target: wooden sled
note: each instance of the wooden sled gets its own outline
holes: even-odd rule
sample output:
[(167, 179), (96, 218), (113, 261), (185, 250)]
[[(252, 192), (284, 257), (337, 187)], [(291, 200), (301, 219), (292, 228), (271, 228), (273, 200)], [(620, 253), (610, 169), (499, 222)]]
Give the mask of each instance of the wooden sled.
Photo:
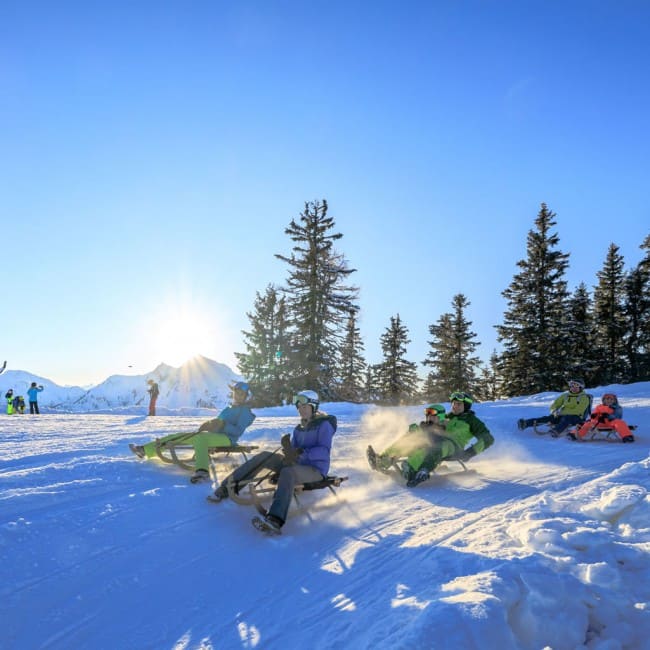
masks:
[[(194, 449), (192, 445), (182, 442), (197, 434), (192, 431), (173, 443), (166, 442), (162, 443), (156, 440), (156, 453), (158, 458), (166, 463), (172, 463), (180, 467), (189, 471), (194, 471)], [(220, 446), (210, 447), (208, 450), (212, 462), (225, 459), (237, 454), (242, 454), (244, 462), (248, 459), (247, 454), (259, 448), (254, 445), (231, 445), (229, 446)]]
[[(231, 477), (226, 485), (229, 498), (241, 505), (254, 505), (262, 514), (266, 514), (266, 510), (262, 504), (262, 500), (273, 495), (277, 485), (278, 473), (274, 471), (266, 471), (250, 479), (236, 481)], [(327, 488), (337, 497), (335, 488), (339, 488), (343, 481), (348, 480), (347, 476), (342, 477), (329, 475), (321, 480), (299, 484), (294, 487), (294, 497), (296, 504), (300, 506), (298, 494), (303, 492)]]

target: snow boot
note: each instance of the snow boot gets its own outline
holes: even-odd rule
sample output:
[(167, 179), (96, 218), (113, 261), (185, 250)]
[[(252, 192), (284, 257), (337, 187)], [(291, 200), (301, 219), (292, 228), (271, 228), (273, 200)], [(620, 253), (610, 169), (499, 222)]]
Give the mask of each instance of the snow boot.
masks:
[(407, 461), (402, 461), (400, 465), (400, 472), (403, 478), (408, 482), (412, 480), (415, 476), (415, 471), (411, 467)]
[(377, 470), (377, 455), (372, 446), (368, 446), (366, 453), (367, 458), (369, 465), (372, 470)]
[(414, 487), (430, 478), (430, 473), (425, 469), (420, 469), (413, 478), (406, 482), (407, 487)]
[(570, 440), (576, 441), (577, 439), (576, 435), (573, 431), (569, 431), (567, 434), (567, 438), (572, 439)]
[(526, 422), (525, 419), (522, 418), (518, 420), (517, 425), (519, 430), (521, 431), (525, 430), (526, 426)]
[(212, 495), (207, 495), (209, 496), (205, 498), (210, 502), (215, 503), (219, 503), (224, 500), (228, 498), (228, 490), (225, 486), (221, 485), (216, 489)]
[(263, 518), (255, 516), (252, 520), (252, 524), (256, 529), (269, 535), (280, 535), (283, 523), (279, 518), (269, 514)]
[(631, 434), (623, 437), (622, 440), (623, 443), (631, 443), (635, 441), (635, 439), (633, 435)]
[(190, 478), (190, 483), (199, 483), (211, 480), (210, 479), (210, 475), (208, 470), (202, 469), (197, 469), (194, 473)]
[(146, 458), (145, 457), (145, 451), (143, 446), (137, 445), (131, 443), (129, 446), (130, 450), (137, 456), (142, 459)]

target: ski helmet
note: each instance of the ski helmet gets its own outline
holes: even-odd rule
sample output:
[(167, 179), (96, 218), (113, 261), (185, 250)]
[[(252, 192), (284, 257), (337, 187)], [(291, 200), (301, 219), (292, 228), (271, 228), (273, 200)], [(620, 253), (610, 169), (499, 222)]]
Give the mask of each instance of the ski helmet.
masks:
[(438, 417), (440, 421), (444, 420), (446, 416), (446, 412), (444, 406), (440, 404), (430, 404), (425, 407), (425, 416), (433, 415)]
[(470, 409), (473, 403), (473, 399), (468, 393), (461, 391), (453, 391), (449, 398), (450, 402), (459, 401), (464, 403), (464, 410), (466, 411)]
[(242, 391), (248, 397), (250, 393), (250, 389), (248, 383), (243, 381), (239, 381), (231, 385), (230, 386), (231, 391)]
[(293, 403), (296, 407), (299, 405), (310, 404), (312, 407), (312, 412), (317, 412), (319, 405), (319, 398), (318, 394), (314, 391), (310, 390), (305, 390), (297, 393), (293, 398)]
[(615, 394), (611, 393), (604, 393), (601, 399), (601, 402), (604, 403), (607, 398), (608, 398), (612, 399), (614, 403), (618, 403), (617, 397)]

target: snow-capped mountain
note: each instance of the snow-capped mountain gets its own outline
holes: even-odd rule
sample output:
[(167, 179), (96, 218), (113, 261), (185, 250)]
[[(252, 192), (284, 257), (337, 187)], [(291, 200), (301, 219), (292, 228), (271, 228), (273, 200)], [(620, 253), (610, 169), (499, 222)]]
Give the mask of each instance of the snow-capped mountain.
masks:
[(162, 415), (180, 412), (199, 414), (202, 409), (220, 409), (228, 403), (230, 391), (229, 384), (242, 378), (226, 365), (198, 355), (177, 369), (162, 363), (152, 371), (143, 375), (113, 375), (101, 383), (89, 389), (78, 387), (62, 387), (47, 379), (22, 370), (7, 370), (0, 377), (0, 395), (4, 395), (9, 388), (13, 388), (15, 395), (23, 395), (27, 403), (27, 390), (33, 381), (45, 388), (38, 397), (40, 412), (101, 412), (114, 411), (139, 413), (146, 412), (149, 400), (147, 380), (152, 379), (159, 384), (160, 393), (156, 411)]

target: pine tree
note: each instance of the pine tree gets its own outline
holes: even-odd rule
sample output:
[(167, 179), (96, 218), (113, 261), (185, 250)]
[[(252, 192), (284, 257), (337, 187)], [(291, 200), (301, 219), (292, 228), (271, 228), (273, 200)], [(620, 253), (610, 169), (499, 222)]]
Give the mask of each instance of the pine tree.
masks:
[(597, 273), (599, 282), (594, 291), (594, 336), (597, 355), (598, 369), (597, 381), (601, 384), (618, 383), (624, 380), (627, 374), (626, 353), (624, 341), (627, 328), (623, 303), (625, 292), (626, 275), (624, 269), (624, 258), (619, 252), (619, 247), (612, 243), (609, 247), (602, 270)]
[(292, 219), (285, 231), (295, 244), (289, 257), (278, 254), (274, 255), (290, 266), (289, 276), (284, 290), (291, 321), (291, 347), (287, 357), (287, 363), (292, 379), (294, 389), (310, 389), (318, 391), (322, 398), (335, 399), (334, 380), (337, 373), (340, 349), (345, 333), (345, 326), (350, 312), (359, 309), (355, 302), (358, 295), (358, 288), (346, 284), (347, 277), (356, 270), (349, 268), (344, 257), (334, 250), (333, 243), (343, 236), (339, 233), (331, 233), (335, 221), (327, 215), (328, 205), (324, 199), (322, 202), (308, 202), (298, 221)]
[(581, 283), (569, 300), (568, 317), (569, 345), (571, 352), (567, 365), (568, 375), (583, 378), (587, 385), (597, 385), (597, 370), (598, 364), (596, 359), (593, 317), (589, 292), (585, 283)]
[(494, 350), (488, 364), (481, 366), (480, 376), (477, 381), (477, 387), (473, 395), (478, 399), (482, 401), (493, 401), (502, 397), (502, 385), (499, 364), (499, 357)]
[(399, 314), (395, 316), (390, 318), (390, 325), (380, 339), (384, 361), (377, 366), (378, 385), (382, 400), (394, 405), (411, 402), (417, 392), (418, 383), (416, 363), (406, 360), (406, 346), (411, 342), (408, 336), (408, 328), (402, 324)]
[(635, 268), (631, 271), (626, 279), (624, 309), (628, 327), (628, 335), (625, 342), (630, 382), (646, 381), (650, 379), (650, 234), (639, 247), (647, 252), (644, 257)]
[(285, 300), (279, 296), (278, 291), (273, 285), (268, 285), (264, 295), (256, 294), (253, 313), (246, 313), (251, 325), (251, 330), (243, 332), (246, 352), (236, 354), (239, 372), (248, 380), (253, 396), (252, 403), (257, 406), (278, 405), (291, 394), (287, 384), (287, 378), (284, 366), (283, 354), (288, 345), (287, 334), (287, 318)]
[(340, 359), (340, 384), (337, 391), (340, 398), (345, 401), (359, 402), (365, 397), (364, 382), (365, 382), (366, 364), (362, 354), (364, 348), (359, 329), (356, 324), (356, 311), (351, 311), (347, 322), (345, 339), (341, 348)]
[(567, 285), (564, 277), (568, 264), (568, 255), (556, 249), (559, 243), (559, 236), (550, 230), (556, 223), (554, 219), (556, 215), (543, 203), (535, 221), (536, 230), (528, 232), (527, 243), (527, 259), (516, 262), (521, 270), (502, 294), (508, 300), (508, 307), (504, 315), (504, 324), (497, 326), (498, 340), (504, 344), (499, 364), (503, 371), (504, 387), (507, 395), (528, 394), (548, 390), (558, 390), (564, 387), (566, 379), (566, 360), (570, 355), (567, 326)]
[(474, 394), (477, 388), (476, 373), (481, 361), (474, 353), (479, 343), (475, 341), (476, 335), (470, 328), (472, 323), (466, 319), (465, 314), (466, 309), (470, 304), (469, 300), (462, 294), (456, 294), (452, 300), (453, 313), (442, 314), (437, 325), (430, 325), (429, 330), (434, 339), (429, 342), (431, 349), (423, 363), (433, 367), (432, 378), (437, 389), (448, 395), (455, 390), (459, 389)]

